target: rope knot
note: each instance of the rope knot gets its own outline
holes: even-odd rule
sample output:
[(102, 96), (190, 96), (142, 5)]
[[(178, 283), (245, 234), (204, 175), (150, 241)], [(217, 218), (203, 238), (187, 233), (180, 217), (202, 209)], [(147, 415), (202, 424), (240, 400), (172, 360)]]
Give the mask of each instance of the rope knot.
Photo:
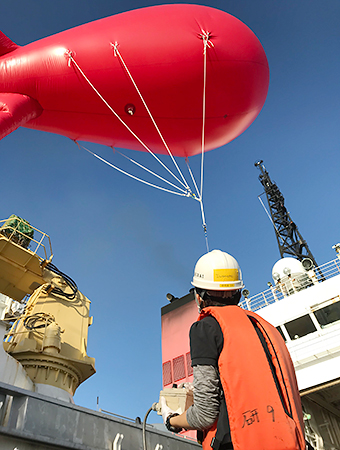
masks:
[(68, 58), (68, 67), (72, 66), (71, 65), (71, 61), (72, 62), (74, 61), (73, 56), (73, 52), (69, 50), (68, 49), (65, 53), (65, 57)]
[(201, 32), (200, 37), (203, 41), (204, 45), (204, 54), (206, 53), (206, 49), (214, 47), (214, 45), (212, 41), (210, 40), (212, 36), (211, 32), (207, 31), (204, 31), (202, 28)]
[(114, 56), (117, 57), (119, 52), (118, 51), (118, 43), (117, 41), (114, 43), (110, 43), (112, 50), (113, 48)]

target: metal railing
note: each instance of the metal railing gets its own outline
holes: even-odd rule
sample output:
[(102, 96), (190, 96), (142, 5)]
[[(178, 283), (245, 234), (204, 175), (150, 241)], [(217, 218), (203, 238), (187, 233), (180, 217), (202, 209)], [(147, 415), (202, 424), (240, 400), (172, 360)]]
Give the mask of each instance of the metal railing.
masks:
[(337, 257), (336, 259), (298, 276), (286, 277), (275, 285), (264, 291), (251, 297), (246, 298), (241, 301), (240, 306), (244, 309), (255, 311), (285, 298), (295, 293), (320, 283), (335, 276), (340, 274), (340, 261)]
[[(40, 260), (50, 262), (53, 257), (51, 242), (50, 237), (46, 234), (19, 217), (15, 217), (11, 216), (9, 219), (0, 220), (0, 238), (2, 234), (9, 240), (25, 248), (34, 254), (38, 256)], [(32, 230), (32, 236), (29, 236), (21, 230), (22, 226), (29, 226)]]

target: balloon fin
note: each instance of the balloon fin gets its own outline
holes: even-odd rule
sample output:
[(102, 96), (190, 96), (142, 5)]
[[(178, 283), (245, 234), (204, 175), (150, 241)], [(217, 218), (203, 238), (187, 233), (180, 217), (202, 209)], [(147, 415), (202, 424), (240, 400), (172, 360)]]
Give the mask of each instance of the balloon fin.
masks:
[(37, 101), (26, 95), (11, 93), (0, 93), (0, 139), (1, 139), (15, 130), (20, 126), (24, 125), (29, 121), (38, 117), (42, 113), (43, 109)]
[(0, 31), (0, 56), (4, 55), (11, 52), (16, 49), (20, 47), (19, 46), (10, 40), (5, 34)]

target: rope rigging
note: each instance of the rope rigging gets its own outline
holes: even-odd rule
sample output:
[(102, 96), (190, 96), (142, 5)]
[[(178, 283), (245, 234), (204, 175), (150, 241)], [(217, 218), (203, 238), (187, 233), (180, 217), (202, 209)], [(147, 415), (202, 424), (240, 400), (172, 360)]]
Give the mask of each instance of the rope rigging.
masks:
[[(156, 185), (133, 175), (114, 165), (95, 153), (77, 142), (78, 141), (74, 141), (80, 150), (80, 148), (82, 148), (92, 155), (112, 168), (129, 177), (149, 186), (166, 192), (175, 194), (176, 195), (188, 197), (191, 194), (186, 193), (182, 193), (163, 188), (164, 187), (158, 186)], [(160, 178), (163, 178), (158, 175), (149, 170), (150, 169), (145, 168), (145, 170), (149, 171), (151, 173), (155, 176), (156, 176)], [(165, 180), (166, 182), (172, 184), (167, 180)], [(177, 189), (181, 189), (179, 188), (176, 186)], [(124, 155), (122, 154), (122, 156), (126, 156)], [(140, 164), (138, 163), (136, 162), (136, 164)], [(140, 165), (143, 167), (145, 166)]]
[(178, 178), (152, 151), (132, 130), (121, 118), (104, 98), (91, 82), (77, 63), (74, 58), (72, 52), (68, 51), (67, 55), (69, 59), (69, 65), (72, 61), (76, 67), (85, 80), (99, 97), (103, 102), (120, 122), (136, 139), (163, 167), (181, 184), (186, 187)]
[(186, 180), (183, 175), (168, 146), (163, 136), (152, 115), (147, 105), (130, 72), (126, 65), (124, 60), (118, 49), (118, 43), (113, 44), (110, 45), (114, 47), (114, 55), (119, 58), (125, 69), (137, 92), (149, 116), (167, 151), (172, 160), (173, 163), (177, 169), (184, 182), (185, 187), (190, 190)]
[(204, 168), (204, 161), (205, 139), (205, 132), (206, 110), (206, 95), (207, 73), (207, 48), (211, 48), (215, 45), (210, 41), (210, 32), (207, 32), (202, 29), (201, 32), (203, 33), (199, 36), (203, 39), (203, 72), (204, 76), (203, 81), (203, 90), (202, 113), (202, 136), (201, 143), (202, 141), (201, 154), (201, 175), (200, 198), (200, 203), (202, 219), (202, 224), (204, 231), (206, 243), (207, 250), (209, 253), (209, 249), (207, 233), (207, 227), (205, 219), (204, 209), (203, 202), (203, 190)]
[(78, 147), (83, 149), (112, 168), (144, 184), (166, 192), (181, 196), (196, 199), (200, 204), (201, 215), (207, 251), (209, 251), (207, 228), (205, 217), (203, 201), (204, 159), (205, 143), (206, 103), (207, 71), (207, 49), (215, 46), (210, 39), (212, 33), (202, 30), (198, 37), (203, 41), (203, 84), (202, 107), (202, 124), (201, 147), (200, 182), (200, 190), (190, 167), (188, 159), (186, 157), (186, 165), (194, 187), (196, 191), (196, 195), (192, 191), (162, 134), (146, 102), (118, 48), (118, 42), (110, 44), (113, 51), (113, 55), (119, 59), (143, 104), (179, 175), (179, 177), (172, 172), (133, 131), (116, 112), (95, 87), (88, 78), (75, 59), (71, 51), (66, 52), (69, 67), (73, 64), (85, 80), (97, 95), (119, 121), (153, 157), (181, 186), (178, 186), (170, 181), (154, 172), (138, 162), (115, 149), (113, 150), (143, 170), (156, 177), (176, 190), (172, 190), (149, 182), (129, 173), (106, 160), (92, 151), (75, 141)]

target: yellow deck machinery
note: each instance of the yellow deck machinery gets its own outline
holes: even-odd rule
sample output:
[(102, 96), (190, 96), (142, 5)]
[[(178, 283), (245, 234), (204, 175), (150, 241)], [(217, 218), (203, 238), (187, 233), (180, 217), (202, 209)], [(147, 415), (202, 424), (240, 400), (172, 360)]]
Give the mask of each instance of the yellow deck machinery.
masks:
[[(9, 325), (4, 344), (4, 350), (21, 364), (34, 384), (34, 389), (38, 392), (61, 398), (72, 400), (75, 391), (81, 383), (95, 373), (94, 358), (87, 357), (87, 343), (88, 327), (93, 320), (89, 315), (90, 302), (78, 289), (74, 281), (60, 271), (51, 262), (53, 256), (49, 236), (33, 227), (27, 221), (13, 215), (8, 219), (0, 222), (0, 291), (7, 300), (7, 306), (2, 317)], [(14, 315), (11, 311), (11, 303), (24, 304), (23, 313)]]

